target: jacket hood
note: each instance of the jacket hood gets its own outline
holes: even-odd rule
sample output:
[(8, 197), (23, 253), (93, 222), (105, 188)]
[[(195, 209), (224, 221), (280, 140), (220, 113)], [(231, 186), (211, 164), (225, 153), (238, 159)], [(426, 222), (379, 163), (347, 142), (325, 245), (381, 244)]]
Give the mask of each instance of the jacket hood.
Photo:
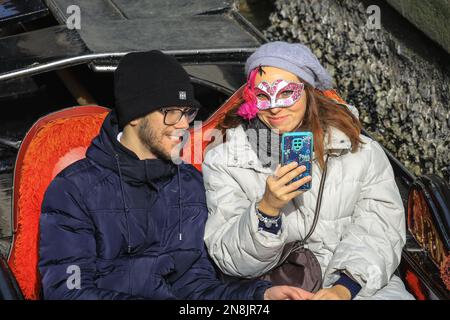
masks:
[(124, 181), (133, 185), (148, 184), (156, 188), (156, 183), (170, 180), (175, 174), (177, 169), (173, 162), (157, 159), (140, 160), (136, 154), (121, 144), (117, 139), (119, 132), (118, 122), (115, 111), (111, 111), (105, 119), (99, 134), (93, 141), (86, 154), (87, 158), (106, 168), (110, 169), (120, 175)]

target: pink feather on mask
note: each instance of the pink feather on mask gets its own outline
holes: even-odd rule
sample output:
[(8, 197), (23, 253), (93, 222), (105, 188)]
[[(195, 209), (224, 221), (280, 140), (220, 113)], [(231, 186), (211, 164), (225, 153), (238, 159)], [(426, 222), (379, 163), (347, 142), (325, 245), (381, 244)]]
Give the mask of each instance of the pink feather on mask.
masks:
[(248, 79), (247, 84), (244, 89), (243, 93), (243, 97), (245, 101), (239, 108), (237, 112), (238, 115), (245, 119), (250, 120), (254, 118), (259, 110), (257, 107), (256, 97), (254, 93), (254, 87), (255, 79), (257, 74), (258, 68), (254, 68), (250, 73)]

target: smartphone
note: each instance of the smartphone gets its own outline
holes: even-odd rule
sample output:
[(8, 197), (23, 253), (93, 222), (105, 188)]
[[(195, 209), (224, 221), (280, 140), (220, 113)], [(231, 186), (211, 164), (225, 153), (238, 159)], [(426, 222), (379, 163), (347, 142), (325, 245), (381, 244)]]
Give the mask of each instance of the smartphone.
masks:
[[(300, 166), (304, 165), (307, 170), (297, 177), (292, 180), (292, 182), (298, 181), (300, 179), (307, 176), (312, 176), (312, 166), (313, 144), (313, 136), (312, 132), (291, 132), (282, 134), (281, 153), (282, 154), (281, 161), (283, 166), (288, 164), (292, 162), (297, 162)], [(300, 187), (299, 190), (311, 190), (311, 180)]]

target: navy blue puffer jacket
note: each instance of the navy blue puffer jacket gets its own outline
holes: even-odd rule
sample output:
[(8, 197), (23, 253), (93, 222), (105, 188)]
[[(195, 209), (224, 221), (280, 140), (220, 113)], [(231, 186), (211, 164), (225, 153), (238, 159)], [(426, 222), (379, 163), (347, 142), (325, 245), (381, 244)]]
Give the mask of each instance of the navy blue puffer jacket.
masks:
[[(135, 298), (156, 299), (260, 299), (270, 284), (263, 281), (224, 283), (218, 280), (215, 270), (206, 252), (203, 239), (205, 222), (208, 216), (202, 177), (192, 166), (185, 164), (179, 166), (160, 160), (139, 160), (136, 155), (117, 141), (118, 127), (114, 112), (107, 117), (98, 136), (94, 139), (87, 152), (87, 158), (74, 163), (59, 174), (50, 185), (44, 197), (40, 223), (40, 269), (44, 299), (131, 299)], [(75, 277), (79, 271), (81, 281), (77, 287)]]

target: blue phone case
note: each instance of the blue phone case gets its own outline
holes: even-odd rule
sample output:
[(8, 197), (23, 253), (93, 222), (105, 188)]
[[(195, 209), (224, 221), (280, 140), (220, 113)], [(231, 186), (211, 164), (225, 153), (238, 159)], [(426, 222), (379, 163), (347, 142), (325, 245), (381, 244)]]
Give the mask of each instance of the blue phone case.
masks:
[[(313, 143), (313, 136), (312, 132), (293, 132), (291, 133), (286, 133), (282, 135), (282, 142), (281, 146), (282, 158), (282, 165), (288, 164), (292, 162), (298, 162), (300, 167), (302, 165), (306, 166), (306, 171), (291, 181), (294, 182), (306, 176), (312, 176), (312, 165)], [(298, 188), (301, 190), (307, 190), (311, 189), (311, 181)]]

